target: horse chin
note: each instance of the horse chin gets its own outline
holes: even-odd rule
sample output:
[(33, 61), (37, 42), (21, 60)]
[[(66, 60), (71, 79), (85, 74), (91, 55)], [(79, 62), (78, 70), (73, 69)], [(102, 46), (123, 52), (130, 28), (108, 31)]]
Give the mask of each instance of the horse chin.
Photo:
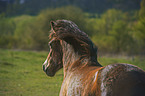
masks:
[[(42, 66), (43, 70), (48, 76), (53, 77), (58, 70), (62, 68), (62, 66), (61, 65), (52, 63), (50, 64), (47, 59), (46, 60), (43, 64)], [(56, 65), (58, 66), (53, 66)]]
[(49, 71), (46, 70), (47, 77), (48, 76), (52, 77), (56, 74)]
[(51, 69), (50, 71), (51, 68), (50, 67), (46, 67), (46, 65), (43, 65), (43, 70), (48, 76), (53, 77), (55, 75), (55, 71), (54, 73)]

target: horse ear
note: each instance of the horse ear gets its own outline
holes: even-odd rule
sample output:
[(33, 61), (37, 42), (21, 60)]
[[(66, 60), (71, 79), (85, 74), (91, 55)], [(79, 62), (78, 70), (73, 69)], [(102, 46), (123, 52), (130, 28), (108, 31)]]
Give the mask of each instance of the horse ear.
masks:
[(54, 27), (57, 23), (53, 21), (51, 21), (50, 24), (52, 29), (54, 29)]

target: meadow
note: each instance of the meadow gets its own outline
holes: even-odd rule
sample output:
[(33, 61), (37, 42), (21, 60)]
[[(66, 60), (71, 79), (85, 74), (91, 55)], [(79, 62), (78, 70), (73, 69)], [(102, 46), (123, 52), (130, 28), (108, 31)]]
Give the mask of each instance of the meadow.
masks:
[[(0, 96), (58, 96), (62, 81), (63, 81), (63, 72), (62, 68), (59, 72), (58, 71), (54, 77), (49, 77), (44, 73), (42, 69), (42, 65), (46, 58), (48, 54), (48, 52), (44, 51), (38, 51), (40, 52), (34, 51), (28, 51), (12, 50), (0, 49)], [(135, 65), (145, 70), (145, 60), (142, 56), (142, 58), (139, 56), (130, 57), (124, 56), (101, 56), (99, 57), (98, 58), (99, 62), (104, 66), (109, 64), (118, 63), (127, 63)]]

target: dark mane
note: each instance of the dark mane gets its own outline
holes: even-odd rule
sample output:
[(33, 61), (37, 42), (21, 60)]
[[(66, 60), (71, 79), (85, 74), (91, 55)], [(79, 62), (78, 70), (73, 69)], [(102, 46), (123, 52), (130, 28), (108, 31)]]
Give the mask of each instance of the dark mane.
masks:
[(97, 48), (89, 38), (87, 34), (79, 29), (77, 25), (71, 21), (65, 20), (58, 20), (55, 22), (51, 22), (52, 31), (51, 29), (50, 33), (51, 32), (49, 36), (50, 39), (54, 39), (54, 38), (56, 39), (63, 40), (72, 45), (76, 53), (77, 51), (79, 55), (80, 54), (83, 57), (89, 57), (90, 61), (93, 62), (92, 64), (96, 65), (94, 66), (98, 65), (96, 66), (100, 65), (97, 60)]

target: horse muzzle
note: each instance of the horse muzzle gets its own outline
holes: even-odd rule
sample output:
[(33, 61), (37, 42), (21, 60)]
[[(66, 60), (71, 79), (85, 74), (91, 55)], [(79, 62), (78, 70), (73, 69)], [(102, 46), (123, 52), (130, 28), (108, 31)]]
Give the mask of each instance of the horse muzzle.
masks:
[(53, 74), (53, 70), (52, 72), (51, 67), (47, 59), (46, 59), (42, 66), (43, 70), (48, 76), (52, 77), (56, 74), (54, 72)]

